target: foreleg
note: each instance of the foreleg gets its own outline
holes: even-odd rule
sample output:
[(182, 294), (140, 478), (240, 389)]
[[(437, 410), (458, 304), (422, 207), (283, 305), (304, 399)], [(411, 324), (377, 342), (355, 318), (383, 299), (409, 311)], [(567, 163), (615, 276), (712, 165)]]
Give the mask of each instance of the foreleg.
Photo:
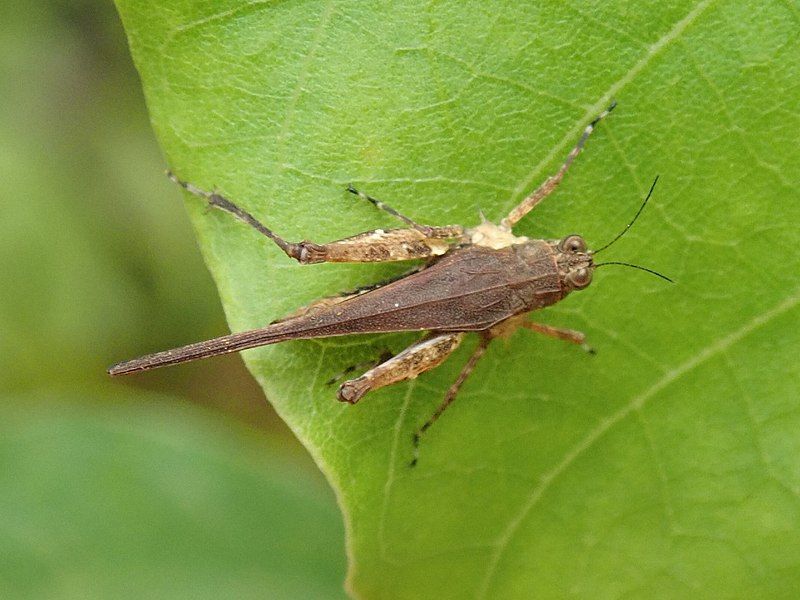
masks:
[(525, 321), (520, 325), (532, 331), (551, 337), (569, 342), (580, 346), (589, 353), (594, 354), (595, 350), (585, 343), (586, 337), (584, 333), (575, 330), (559, 328), (529, 321)]
[(609, 107), (591, 122), (585, 129), (575, 147), (571, 150), (566, 159), (555, 175), (549, 177), (544, 183), (512, 210), (506, 218), (501, 221), (501, 225), (509, 230), (559, 185), (570, 166), (582, 150), (587, 140), (594, 130), (597, 124), (615, 108), (617, 102), (612, 102)]

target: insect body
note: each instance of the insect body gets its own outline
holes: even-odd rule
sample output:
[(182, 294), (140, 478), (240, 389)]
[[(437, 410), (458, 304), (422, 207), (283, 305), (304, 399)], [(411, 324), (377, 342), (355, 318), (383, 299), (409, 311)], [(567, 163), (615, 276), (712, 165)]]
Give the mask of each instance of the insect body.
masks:
[(219, 194), (206, 192), (169, 175), (188, 191), (243, 220), (274, 241), (285, 254), (303, 264), (326, 262), (376, 262), (424, 259), (425, 264), (395, 281), (336, 297), (323, 299), (263, 328), (213, 339), (119, 363), (108, 370), (114, 376), (285, 341), (355, 334), (407, 331), (428, 332), (420, 341), (357, 377), (341, 384), (338, 391), (339, 400), (356, 404), (367, 392), (414, 377), (441, 364), (457, 348), (468, 332), (478, 332), (481, 340), (437, 410), (414, 434), (415, 448), (423, 432), (435, 422), (451, 402), (493, 338), (506, 335), (520, 327), (585, 346), (584, 334), (526, 321), (526, 314), (556, 303), (573, 291), (589, 286), (593, 271), (598, 266), (581, 236), (571, 235), (559, 240), (540, 240), (514, 236), (512, 227), (557, 187), (598, 122), (614, 108), (614, 103), (588, 126), (560, 169), (497, 224), (485, 221), (472, 229), (457, 225), (440, 227), (419, 224), (381, 202), (350, 187), (350, 191), (405, 222), (405, 229), (377, 230), (325, 244), (309, 242), (287, 242), (248, 213)]

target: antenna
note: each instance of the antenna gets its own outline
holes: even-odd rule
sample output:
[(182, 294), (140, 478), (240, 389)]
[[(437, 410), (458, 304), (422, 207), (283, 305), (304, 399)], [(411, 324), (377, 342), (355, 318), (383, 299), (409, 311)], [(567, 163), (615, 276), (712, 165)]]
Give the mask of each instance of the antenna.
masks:
[(633, 219), (612, 241), (603, 246), (598, 250), (594, 251), (593, 254), (595, 255), (609, 247), (622, 237), (633, 225), (643, 211), (652, 194), (660, 176), (656, 176), (646, 197)]
[(594, 264), (594, 268), (609, 265), (618, 265), (625, 266), (644, 271), (654, 275), (658, 277), (671, 283), (675, 283), (675, 281), (666, 276), (651, 269), (642, 266), (636, 265), (630, 263), (615, 261)]

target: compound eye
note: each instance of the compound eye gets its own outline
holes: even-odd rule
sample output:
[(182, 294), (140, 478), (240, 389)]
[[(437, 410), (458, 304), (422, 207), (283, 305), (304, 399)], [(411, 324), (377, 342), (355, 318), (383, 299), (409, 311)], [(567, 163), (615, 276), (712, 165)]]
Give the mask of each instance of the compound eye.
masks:
[(587, 247), (583, 238), (578, 235), (570, 235), (563, 239), (560, 244), (560, 249), (565, 252), (576, 253), (581, 252), (585, 252)]
[(570, 272), (567, 276), (567, 279), (571, 286), (576, 289), (581, 289), (586, 287), (592, 282), (592, 271), (588, 268), (580, 268)]

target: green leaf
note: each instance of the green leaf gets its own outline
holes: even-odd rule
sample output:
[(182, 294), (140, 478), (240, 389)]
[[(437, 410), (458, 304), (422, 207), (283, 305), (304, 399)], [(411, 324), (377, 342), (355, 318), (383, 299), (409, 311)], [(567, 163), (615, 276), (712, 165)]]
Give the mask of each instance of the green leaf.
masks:
[[(522, 234), (548, 238), (578, 231), (599, 248), (631, 219), (656, 174), (662, 179), (638, 224), (603, 257), (649, 266), (677, 279), (677, 286), (623, 267), (599, 270), (591, 287), (536, 317), (587, 332), (597, 357), (525, 331), (493, 346), (453, 406), (423, 440), (420, 465), (410, 470), (410, 434), (431, 414), (467, 357), (469, 344), (435, 372), (371, 395), (356, 407), (340, 405), (324, 382), (344, 367), (404, 347), (414, 336), (400, 335), (294, 342), (248, 352), (244, 358), (277, 409), (316, 458), (335, 489), (346, 518), (350, 563), (349, 586), (358, 597), (642, 597), (694, 595), (779, 597), (800, 586), (800, 403), (798, 253), (800, 210), (795, 187), (800, 178), (800, 11), (794, 2), (674, 2), (640, 6), (605, 0), (589, 4), (496, 2), (168, 2), (118, 0), (155, 128), (171, 168), (195, 185), (222, 191), (288, 239), (324, 241), (395, 223), (343, 190), (350, 182), (421, 222), (476, 224), (479, 209), (495, 222), (559, 165), (587, 123), (615, 97), (620, 107), (599, 128), (561, 187), (517, 228)], [(206, 260), (216, 280), (233, 331), (263, 325), (307, 302), (399, 272), (399, 265), (296, 265), (253, 230), (192, 198), (186, 198)]]
[[(4, 523), (0, 535), (0, 587), (5, 598), (168, 598), (172, 599), (263, 598), (340, 598), (344, 563), (341, 550), (341, 525), (330, 494), (264, 441), (231, 422), (216, 422), (198, 409), (179, 406), (175, 397), (138, 397), (136, 403), (119, 401), (107, 408), (80, 405), (110, 398), (88, 395), (70, 397), (52, 394), (40, 408), (17, 410), (3, 409), (0, 430), (0, 508)], [(4, 408), (21, 399), (4, 398)]]

